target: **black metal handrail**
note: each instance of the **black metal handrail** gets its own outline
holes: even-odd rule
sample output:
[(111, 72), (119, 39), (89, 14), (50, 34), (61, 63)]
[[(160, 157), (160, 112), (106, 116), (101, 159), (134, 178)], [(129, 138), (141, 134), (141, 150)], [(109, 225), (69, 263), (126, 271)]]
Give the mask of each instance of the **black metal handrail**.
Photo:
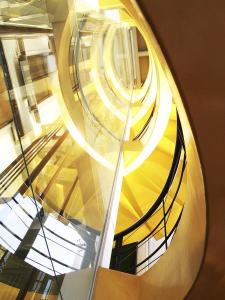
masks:
[[(137, 243), (137, 249), (150, 240), (151, 237), (153, 237), (164, 228), (166, 233), (166, 226), (171, 212), (175, 201), (179, 191), (183, 178), (186, 165), (186, 156), (184, 153), (184, 158), (181, 172), (178, 185), (172, 201), (169, 207), (166, 212), (165, 211), (163, 217), (150, 233)], [(176, 229), (178, 225), (183, 211), (183, 206), (175, 225), (169, 234), (167, 232), (165, 235), (165, 242), (164, 240), (157, 249), (157, 250), (152, 253), (145, 259), (141, 262), (136, 265), (136, 268), (143, 264), (144, 263), (156, 254), (158, 250), (160, 250), (164, 244), (166, 244), (166, 248), (169, 239), (172, 234), (172, 232)], [(120, 264), (124, 261), (128, 259), (132, 252), (130, 252), (126, 257), (121, 260), (120, 259)], [(160, 226), (164, 221), (164, 224), (161, 228)]]
[[(114, 236), (114, 240), (118, 240), (122, 238), (135, 230), (147, 221), (158, 208), (163, 201), (169, 191), (170, 187), (172, 184), (175, 175), (178, 168), (182, 150), (183, 147), (182, 142), (181, 135), (183, 135), (181, 126), (179, 121), (177, 123), (177, 132), (176, 143), (173, 160), (171, 168), (165, 184), (159, 196), (152, 206), (150, 208), (147, 213), (143, 216), (135, 223), (126, 229), (118, 233)], [(177, 114), (177, 119), (179, 120), (179, 118)]]
[(151, 254), (135, 266), (138, 267), (140, 266), (147, 261), (152, 257), (166, 244), (173, 233), (174, 231), (177, 227), (179, 223), (183, 212), (183, 207), (176, 222), (172, 229), (165, 239)]
[[(141, 272), (142, 271), (151, 264), (155, 261), (159, 259), (163, 254), (161, 254), (151, 261), (141, 269), (137, 271), (138, 266), (139, 267), (148, 261), (165, 245), (167, 246), (168, 241), (172, 235), (176, 230), (181, 219), (184, 207), (182, 207), (181, 211), (176, 221), (176, 222), (171, 230), (167, 235), (160, 245), (150, 254), (140, 262), (135, 264), (136, 274)], [(137, 245), (136, 249), (130, 252), (126, 252), (128, 253), (126, 257), (121, 260), (119, 260), (118, 264), (116, 267), (117, 270), (121, 270), (120, 269), (121, 264), (128, 260), (130, 256), (142, 246), (143, 244), (140, 247), (141, 242), (138, 242)], [(130, 273), (131, 269), (135, 268), (134, 267), (134, 266), (130, 267), (126, 269), (122, 271)], [(120, 253), (120, 249), (118, 249), (118, 251), (117, 255), (121, 254)], [(163, 229), (165, 227), (161, 227), (159, 231)], [(154, 237), (154, 236), (155, 235), (151, 236)]]
[(155, 112), (156, 106), (156, 102), (155, 102), (151, 113), (147, 120), (141, 129), (136, 135), (133, 139), (133, 141), (137, 140), (141, 140), (141, 139), (145, 134), (147, 130), (149, 127), (151, 121)]
[[(114, 250), (114, 259), (111, 266), (114, 269), (119, 270), (124, 272), (133, 273), (141, 272), (143, 270), (160, 257), (163, 254), (161, 254), (155, 259), (151, 261), (140, 270), (137, 271), (137, 268), (146, 263), (150, 259), (165, 245), (167, 249), (170, 238), (175, 231), (180, 221), (184, 207), (183, 205), (175, 224), (170, 232), (167, 232), (167, 224), (176, 199), (179, 192), (181, 184), (183, 180), (184, 173), (186, 165), (186, 153), (183, 134), (181, 125), (178, 114), (177, 116), (177, 133), (176, 144), (172, 166), (165, 184), (163, 189), (156, 201), (151, 207), (147, 213), (139, 220), (134, 224), (125, 230), (115, 235), (114, 239), (116, 242)], [(150, 254), (140, 262), (136, 263), (129, 267), (124, 269), (124, 264), (129, 261), (130, 257), (134, 254), (137, 254), (137, 250), (141, 247), (163, 229), (164, 229), (164, 239), (162, 243)], [(130, 234), (126, 239), (126, 241), (133, 235), (134, 235), (141, 226), (146, 224), (150, 219), (154, 215), (163, 208), (163, 216), (155, 227), (143, 238), (135, 243), (135, 246), (131, 251), (128, 247), (128, 250), (124, 250), (123, 248), (124, 237)], [(179, 180), (176, 188), (175, 193), (169, 206), (167, 210), (165, 210), (165, 204), (167, 196), (174, 181), (174, 179), (180, 165), (182, 150), (183, 152), (183, 158), (182, 167), (179, 176)]]

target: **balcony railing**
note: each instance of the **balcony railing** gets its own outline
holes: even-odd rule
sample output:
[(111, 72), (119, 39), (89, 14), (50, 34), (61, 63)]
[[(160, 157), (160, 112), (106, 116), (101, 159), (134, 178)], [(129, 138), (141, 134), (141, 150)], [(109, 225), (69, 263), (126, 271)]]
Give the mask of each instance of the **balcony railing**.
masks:
[[(115, 246), (112, 253), (111, 266), (112, 269), (118, 270), (129, 273), (137, 274), (146, 270), (153, 265), (167, 249), (170, 243), (180, 221), (183, 212), (184, 206), (180, 206), (180, 211), (172, 227), (172, 229), (168, 230), (168, 224), (171, 220), (171, 213), (173, 210), (183, 180), (186, 163), (186, 153), (183, 134), (179, 118), (177, 115), (177, 134), (176, 143), (172, 165), (165, 184), (159, 196), (154, 203), (149, 209), (146, 214), (141, 217), (138, 221), (128, 228), (119, 233), (114, 236)], [(162, 218), (160, 218), (156, 226), (145, 236), (136, 242), (128, 243), (129, 239), (134, 240), (135, 235), (147, 222), (150, 223), (152, 218), (160, 211), (162, 214)], [(172, 201), (168, 200), (168, 195), (175, 183), (175, 179), (178, 181)], [(153, 238), (159, 233), (164, 236), (158, 242)], [(149, 250), (149, 242), (153, 240), (155, 241), (153, 249)], [(141, 251), (143, 255), (139, 255)], [(179, 167), (180, 172), (177, 171)]]

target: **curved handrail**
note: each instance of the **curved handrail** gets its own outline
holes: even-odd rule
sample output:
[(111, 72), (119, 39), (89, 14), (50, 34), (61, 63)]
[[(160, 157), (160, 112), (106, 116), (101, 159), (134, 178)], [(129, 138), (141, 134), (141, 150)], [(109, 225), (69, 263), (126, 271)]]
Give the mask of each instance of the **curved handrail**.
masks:
[(156, 106), (156, 102), (155, 102), (151, 113), (147, 120), (140, 131), (139, 132), (133, 139), (133, 141), (135, 141), (142, 138), (149, 126), (155, 111)]
[(181, 125), (180, 123), (178, 113), (177, 115), (177, 134), (176, 143), (173, 160), (169, 175), (168, 176), (165, 184), (162, 190), (162, 191), (157, 199), (145, 215), (144, 215), (135, 223), (126, 229), (118, 233), (114, 236), (114, 240), (118, 240), (123, 239), (123, 237), (132, 232), (138, 228), (148, 220), (157, 209), (164, 200), (172, 184), (175, 175), (178, 168), (181, 154), (183, 146), (183, 140), (182, 136), (183, 136)]
[[(144, 216), (137, 222), (125, 230), (114, 236), (114, 240), (116, 241), (113, 258), (111, 262), (111, 268), (132, 274), (141, 272), (148, 267), (162, 256), (164, 252), (156, 255), (161, 248), (165, 245), (166, 249), (170, 243), (170, 238), (176, 230), (181, 218), (184, 206), (184, 204), (172, 229), (168, 233), (166, 229), (168, 221), (183, 180), (186, 163), (186, 153), (183, 134), (178, 114), (177, 116), (177, 135), (175, 151), (171, 169), (164, 187), (161, 193), (154, 204)], [(123, 242), (127, 241), (130, 237), (134, 235), (138, 229), (148, 221), (155, 214), (163, 208), (163, 216), (152, 230), (143, 238), (135, 242), (133, 248), (123, 249)], [(146, 257), (139, 262), (136, 261), (133, 265), (127, 268), (127, 264), (132, 257), (136, 256), (139, 248), (143, 247), (147, 243), (157, 234), (163, 230), (164, 228), (164, 238), (163, 240), (152, 253), (147, 253)], [(179, 180), (175, 192), (167, 210), (165, 212), (165, 205), (168, 193), (174, 181), (174, 178), (180, 165), (182, 149), (183, 151), (183, 156), (181, 172), (180, 171)], [(130, 233), (130, 235), (124, 240), (122, 239)], [(143, 268), (138, 268), (144, 264)]]
[[(111, 136), (115, 139), (119, 141), (121, 141), (121, 138), (119, 138), (112, 133), (109, 129), (105, 127), (103, 123), (92, 113), (87, 102), (80, 83), (81, 82), (80, 79), (79, 72), (78, 68), (75, 69), (75, 71), (73, 67), (73, 79), (76, 84), (77, 88), (79, 89), (80, 95), (79, 94), (76, 88), (76, 90), (75, 90), (82, 107), (84, 108), (84, 110), (89, 116), (89, 113), (94, 120), (94, 121), (98, 123), (101, 127), (104, 130)], [(72, 36), (71, 37), (75, 36), (75, 40), (76, 40), (74, 49), (73, 50), (73, 57), (75, 60), (73, 65), (78, 65), (78, 57), (80, 42), (79, 36), (79, 32), (76, 33), (78, 34)], [(86, 19), (84, 19), (84, 21), (82, 23), (86, 23)], [(81, 25), (84, 26), (83, 24)], [(82, 104), (84, 103), (85, 105)]]
[[(162, 218), (150, 233), (142, 239), (136, 243), (136, 249), (131, 251), (126, 257), (119, 261), (119, 265), (120, 264), (128, 259), (136, 250), (137, 249), (141, 247), (159, 232), (164, 228), (165, 229), (171, 212), (175, 201), (179, 191), (183, 178), (186, 165), (186, 155), (184, 152), (184, 158), (181, 172), (178, 185), (176, 191), (172, 200), (166, 212), (164, 210), (164, 214)], [(153, 256), (160, 249), (161, 249), (164, 244), (168, 245), (167, 244), (167, 243), (172, 233), (176, 228), (179, 222), (183, 210), (183, 206), (182, 209), (177, 220), (176, 224), (169, 234), (165, 234), (165, 243), (161, 243), (157, 250), (150, 254), (147, 259), (145, 259), (140, 263), (139, 263), (135, 266), (138, 267), (144, 263)], [(164, 225), (162, 227), (160, 226), (164, 221)], [(157, 212), (159, 211), (157, 210), (152, 216)], [(132, 232), (135, 234), (136, 230)], [(132, 234), (128, 237), (130, 238)]]
[(186, 165), (186, 155), (185, 155), (180, 177), (177, 189), (174, 196), (172, 201), (167, 211), (164, 216), (152, 231), (144, 238), (140, 241), (139, 240), (139, 244), (141, 244), (143, 242), (153, 234), (158, 228), (163, 221), (171, 211), (172, 208), (175, 201), (181, 185), (183, 178)]
[[(94, 121), (98, 123), (102, 129), (115, 139), (119, 141), (122, 139), (118, 137), (107, 128), (93, 113), (90, 109), (85, 96), (81, 85), (80, 82), (79, 70), (78, 69), (73, 67), (73, 71), (72, 75), (74, 84), (75, 82), (75, 87), (74, 91), (75, 91), (79, 100), (87, 115), (94, 119)], [(83, 28), (87, 20), (87, 16), (85, 13), (84, 17), (85, 17), (81, 23), (81, 29), (78, 30), (77, 33), (72, 35), (71, 38), (75, 36), (75, 45), (71, 51), (73, 52), (72, 59), (72, 65), (78, 65), (78, 58), (79, 48), (80, 44), (79, 33)], [(155, 111), (155, 106), (157, 105), (154, 105), (153, 109), (148, 119), (145, 123), (141, 129), (137, 134), (132, 140), (135, 141), (142, 138), (146, 131), (149, 126)], [(114, 91), (113, 90), (110, 86), (104, 72), (104, 76), (106, 80), (107, 85), (112, 93), (116, 96)], [(133, 84), (133, 90), (134, 88), (134, 82)]]
[[(143, 260), (136, 265), (136, 269), (137, 268), (146, 262), (158, 252), (167, 242), (172, 235), (173, 233), (176, 229), (180, 221), (183, 211), (183, 206), (182, 209), (177, 220), (169, 234), (167, 235), (165, 239), (151, 254)], [(158, 259), (161, 255), (157, 258)]]

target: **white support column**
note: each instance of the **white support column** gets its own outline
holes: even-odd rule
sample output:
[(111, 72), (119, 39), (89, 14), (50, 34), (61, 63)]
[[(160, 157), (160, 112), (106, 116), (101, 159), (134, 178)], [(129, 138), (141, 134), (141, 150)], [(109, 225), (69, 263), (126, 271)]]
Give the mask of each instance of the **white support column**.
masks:
[[(122, 144), (121, 147), (118, 159), (114, 180), (112, 189), (110, 202), (106, 218), (105, 226), (103, 230), (102, 243), (100, 247), (100, 253), (99, 258), (98, 265), (102, 267), (109, 268), (110, 264), (112, 250), (116, 224), (119, 206), (121, 192), (124, 173), (124, 169), (123, 148)], [(133, 92), (131, 93), (131, 99), (127, 114), (127, 118), (123, 136), (122, 141), (129, 140), (131, 123), (131, 106), (133, 99)]]
[(99, 266), (107, 268), (109, 268), (110, 263), (114, 237), (117, 217), (119, 205), (121, 190), (122, 187), (123, 173), (124, 166), (122, 154), (121, 152), (119, 159), (115, 176), (112, 190), (111, 195), (110, 206), (109, 204), (108, 212), (106, 217), (106, 221), (104, 230), (100, 252), (99, 261)]

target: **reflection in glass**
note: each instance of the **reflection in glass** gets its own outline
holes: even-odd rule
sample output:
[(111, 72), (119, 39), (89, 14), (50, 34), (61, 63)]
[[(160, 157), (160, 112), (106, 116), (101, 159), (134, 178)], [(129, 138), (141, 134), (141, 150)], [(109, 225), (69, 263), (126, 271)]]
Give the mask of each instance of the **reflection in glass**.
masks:
[[(45, 0), (15, 1), (0, 2), (0, 18), (1, 26), (15, 26), (16, 33), (2, 35), (0, 43), (0, 168), (0, 299), (68, 299), (68, 285), (72, 292), (82, 292), (79, 286), (84, 286), (82, 299), (87, 299), (91, 294), (91, 289), (100, 251), (101, 242), (112, 193), (119, 160), (122, 156), (122, 144), (134, 91), (134, 74), (130, 31), (129, 26), (120, 25), (119, 21), (110, 19), (104, 11), (75, 11), (73, 21), (69, 24), (68, 43), (64, 44), (51, 28), (57, 25), (57, 21), (50, 12), (54, 10), (50, 3), (47, 11)], [(124, 86), (125, 94), (121, 96), (119, 89), (115, 89), (110, 70), (114, 70), (115, 80)], [(115, 27), (113, 45), (110, 49), (108, 42), (112, 35), (113, 27)], [(60, 52), (62, 46), (63, 59), (59, 59)], [(118, 40), (122, 42), (117, 49)], [(64, 4), (62, 16), (66, 9)], [(72, 280), (74, 284), (68, 284)]]

